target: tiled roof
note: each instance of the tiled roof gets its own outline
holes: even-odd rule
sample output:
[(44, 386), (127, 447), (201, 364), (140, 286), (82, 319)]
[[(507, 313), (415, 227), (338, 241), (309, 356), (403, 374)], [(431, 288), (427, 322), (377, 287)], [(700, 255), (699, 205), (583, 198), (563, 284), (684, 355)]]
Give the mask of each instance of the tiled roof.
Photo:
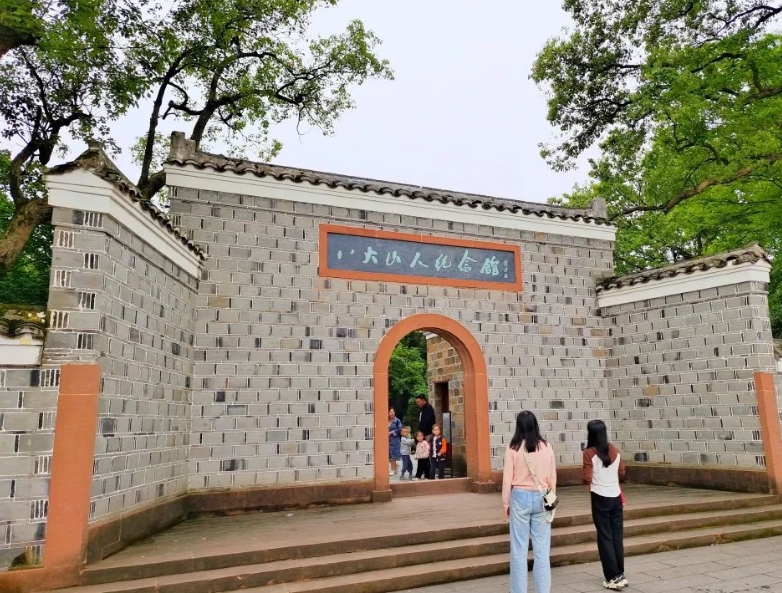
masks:
[(21, 339), (25, 336), (29, 336), (35, 339), (42, 339), (45, 333), (46, 321), (46, 315), (44, 310), (38, 307), (20, 306), (0, 305), (0, 336)]
[(757, 244), (752, 244), (742, 248), (722, 253), (679, 262), (665, 267), (648, 270), (628, 275), (608, 278), (599, 282), (597, 288), (598, 293), (605, 291), (672, 277), (679, 275), (708, 270), (714, 268), (722, 268), (730, 264), (754, 263), (760, 260), (770, 262), (769, 255)]
[(201, 259), (205, 259), (204, 251), (173, 224), (168, 215), (157, 208), (151, 201), (144, 199), (140, 191), (115, 165), (98, 145), (91, 144), (87, 150), (71, 162), (56, 166), (47, 170), (47, 175), (57, 175), (80, 168), (90, 172), (113, 185), (122, 193), (127, 196), (154, 220), (169, 231), (186, 247)]
[(278, 180), (288, 180), (298, 183), (306, 182), (312, 185), (324, 185), (331, 188), (340, 188), (404, 197), (414, 200), (445, 203), (487, 210), (492, 209), (502, 212), (568, 220), (589, 222), (594, 224), (613, 226), (606, 217), (604, 201), (600, 200), (592, 209), (574, 209), (544, 204), (511, 200), (384, 181), (255, 162), (222, 156), (196, 150), (194, 143), (177, 132), (172, 135), (170, 157), (165, 163), (182, 166), (191, 165), (201, 169), (211, 169), (219, 172), (232, 171), (240, 175), (249, 174), (262, 178), (269, 177)]

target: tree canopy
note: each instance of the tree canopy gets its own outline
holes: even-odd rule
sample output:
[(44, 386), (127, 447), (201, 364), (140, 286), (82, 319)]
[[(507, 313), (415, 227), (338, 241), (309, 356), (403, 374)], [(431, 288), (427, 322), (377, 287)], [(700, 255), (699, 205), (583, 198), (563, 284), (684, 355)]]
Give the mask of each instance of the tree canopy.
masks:
[[(542, 154), (554, 169), (569, 169), (590, 147), (599, 146), (599, 156), (590, 160), (591, 182), (558, 199), (566, 204), (583, 205), (598, 195), (607, 199), (609, 215), (618, 225), (615, 271), (623, 273), (738, 247), (756, 240), (774, 255), (779, 254), (782, 232), (782, 36), (778, 32), (782, 17), (782, 3), (756, 0), (638, 0), (630, 3), (616, 0), (565, 0), (563, 6), (575, 23), (565, 35), (549, 40), (535, 61), (531, 77), (548, 92), (548, 118), (558, 131), (554, 143), (542, 146)], [(776, 333), (782, 332), (782, 295), (779, 257), (775, 258), (770, 304)]]
[(0, 240), (0, 277), (11, 269), (35, 228), (50, 220), (50, 207), (32, 188), (38, 174), (70, 138), (101, 141), (110, 151), (118, 148), (112, 137), (112, 124), (130, 109), (151, 103), (136, 150), (142, 170), (137, 184), (147, 198), (152, 198), (166, 183), (157, 161), (161, 145), (160, 122), (166, 118), (186, 123), (197, 146), (210, 139), (229, 143), (235, 155), (271, 157), (279, 150), (279, 144), (269, 138), (270, 125), (290, 118), (330, 134), (339, 115), (353, 106), (350, 90), (370, 78), (392, 78), (389, 64), (374, 53), (381, 40), (355, 20), (341, 33), (311, 40), (307, 32), (312, 14), (319, 8), (335, 5), (338, 0), (226, 0), (218, 5), (206, 0), (185, 0), (173, 4), (131, 0), (86, 0), (74, 3), (59, 0), (45, 5), (24, 0), (12, 0), (0, 13), (0, 25), (30, 23), (35, 42), (12, 44), (0, 63), (0, 115), (5, 123), (3, 137), (22, 147), (10, 160), (9, 193), (14, 212)]

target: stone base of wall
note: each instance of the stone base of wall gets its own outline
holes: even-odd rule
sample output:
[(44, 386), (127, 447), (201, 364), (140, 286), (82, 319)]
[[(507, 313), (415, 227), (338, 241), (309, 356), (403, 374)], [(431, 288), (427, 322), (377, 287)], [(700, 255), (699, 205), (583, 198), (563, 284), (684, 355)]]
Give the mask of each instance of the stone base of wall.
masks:
[(371, 501), (374, 488), (374, 481), (352, 481), (354, 482), (330, 483), (283, 487), (255, 488), (237, 490), (195, 492), (188, 495), (188, 510), (190, 514), (209, 513), (227, 513), (260, 510), (272, 511), (285, 509), (342, 504), (366, 503)]
[[(671, 486), (754, 493), (771, 493), (767, 471), (763, 470), (701, 466), (693, 466), (647, 463), (641, 464), (627, 463), (627, 481), (640, 484)], [(557, 478), (558, 486), (576, 486), (582, 484), (582, 470), (580, 466), (562, 466), (557, 468)], [(502, 471), (493, 471), (491, 478), (499, 490), (502, 484)]]
[(91, 526), (88, 532), (86, 562), (91, 563), (105, 558), (136, 542), (168, 528), (184, 520), (188, 515), (188, 495), (183, 495), (116, 518), (104, 521)]
[(668, 464), (641, 464), (627, 463), (627, 480), (635, 483), (670, 486), (679, 486), (739, 492), (760, 493), (771, 493), (767, 470), (750, 469), (707, 466), (691, 466)]

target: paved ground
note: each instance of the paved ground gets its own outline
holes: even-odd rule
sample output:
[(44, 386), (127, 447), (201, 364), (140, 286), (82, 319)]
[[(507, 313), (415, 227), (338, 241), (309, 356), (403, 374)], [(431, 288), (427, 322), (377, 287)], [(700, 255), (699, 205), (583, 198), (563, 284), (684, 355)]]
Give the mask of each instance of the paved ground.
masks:
[[(219, 552), (226, 553), (318, 542), (325, 542), (432, 529), (491, 524), (504, 520), (500, 495), (463, 493), (395, 499), (391, 503), (347, 505), (295, 511), (263, 512), (224, 517), (208, 516), (191, 519), (128, 548), (101, 562), (102, 567), (146, 562), (149, 557), (161, 561)], [(625, 488), (628, 509), (697, 501), (708, 507), (710, 500), (751, 496), (742, 494), (680, 488), (627, 484)], [(589, 512), (589, 498), (581, 487), (569, 487), (558, 490), (561, 503), (557, 513), (560, 518)]]
[[(765, 539), (631, 557), (626, 560), (626, 573), (631, 585), (623, 591), (630, 593), (782, 593), (782, 536)], [(602, 576), (599, 563), (557, 567), (552, 570), (552, 593), (591, 593), (606, 592), (602, 587)], [(417, 593), (503, 593), (509, 590), (508, 575), (408, 590)], [(530, 574), (530, 592), (535, 592)]]

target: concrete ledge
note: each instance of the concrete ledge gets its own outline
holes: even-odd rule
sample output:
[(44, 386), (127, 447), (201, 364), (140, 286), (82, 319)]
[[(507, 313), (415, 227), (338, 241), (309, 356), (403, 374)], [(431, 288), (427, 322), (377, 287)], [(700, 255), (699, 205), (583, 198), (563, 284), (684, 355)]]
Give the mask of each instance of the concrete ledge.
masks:
[(319, 505), (350, 504), (373, 501), (374, 481), (356, 481), (352, 482), (315, 484), (283, 487), (257, 488), (234, 490), (193, 492), (188, 495), (187, 505), (189, 513), (226, 513), (256, 510), (278, 510), (292, 508), (303, 508)]
[(501, 483), (497, 483), (493, 481), (485, 482), (479, 482), (475, 481), (470, 484), (470, 491), (474, 493), (481, 494), (487, 494), (501, 491)]
[(765, 469), (758, 470), (739, 468), (730, 468), (710, 466), (691, 466), (668, 464), (644, 463), (627, 463), (627, 480), (635, 483), (671, 486), (680, 486), (737, 492), (760, 493), (771, 493), (768, 475)]
[(471, 478), (446, 478), (441, 480), (428, 480), (397, 482), (391, 483), (390, 487), (394, 498), (435, 495), (467, 492), (471, 491)]
[(86, 556), (86, 563), (95, 562), (111, 555), (134, 543), (174, 525), (187, 518), (188, 513), (187, 504), (187, 494), (131, 512), (90, 526), (88, 530)]

